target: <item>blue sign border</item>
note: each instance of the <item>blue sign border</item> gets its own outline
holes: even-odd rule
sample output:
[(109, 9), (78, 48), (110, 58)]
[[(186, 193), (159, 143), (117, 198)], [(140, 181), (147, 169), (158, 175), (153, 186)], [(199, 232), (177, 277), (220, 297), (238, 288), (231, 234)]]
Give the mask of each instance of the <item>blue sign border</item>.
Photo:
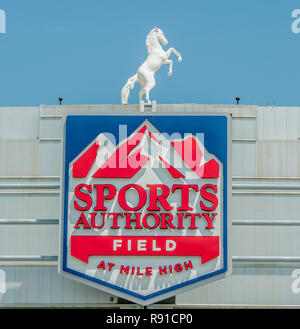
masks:
[[(199, 115), (195, 114), (189, 115), (126, 115), (121, 116), (100, 114), (102, 115), (70, 115), (66, 117), (65, 127), (64, 148), (64, 186), (63, 221), (62, 254), (62, 270), (71, 274), (135, 297), (142, 300), (146, 300), (157, 296), (215, 276), (219, 274), (224, 273), (228, 270), (228, 250), (227, 246), (228, 240), (227, 222), (228, 192), (228, 140), (228, 117), (225, 115)], [(68, 195), (69, 173), (69, 165), (101, 132), (112, 133), (116, 138), (118, 144), (119, 142), (119, 125), (127, 125), (127, 132), (129, 137), (146, 118), (161, 132), (171, 133), (178, 132), (183, 136), (187, 134), (205, 133), (205, 147), (209, 153), (213, 154), (223, 163), (223, 268), (218, 270), (170, 287), (148, 295), (142, 295), (99, 279), (84, 274), (67, 267), (67, 235), (68, 213)]]

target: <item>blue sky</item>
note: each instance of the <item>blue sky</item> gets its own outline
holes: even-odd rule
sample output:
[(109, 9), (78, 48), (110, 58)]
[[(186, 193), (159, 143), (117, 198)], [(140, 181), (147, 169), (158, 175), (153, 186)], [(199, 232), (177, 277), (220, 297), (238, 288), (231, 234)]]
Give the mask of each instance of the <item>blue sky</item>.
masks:
[[(0, 106), (14, 106), (48, 104), (58, 104), (58, 97), (64, 97), (63, 104), (120, 104), (120, 90), (128, 78), (133, 75), (146, 57), (145, 37), (155, 25), (161, 28), (169, 42), (167, 48), (173, 46), (182, 54), (183, 62), (179, 63), (174, 55), (173, 77), (167, 77), (168, 68), (165, 64), (156, 75), (157, 86), (150, 92), (151, 99), (156, 99), (158, 103), (180, 103), (233, 104), (237, 95), (241, 98), (241, 104), (247, 104), (287, 106), (300, 106), (300, 87), (298, 70), (300, 65), (300, 34), (294, 34), (291, 29), (293, 9), (300, 8), (300, 2), (291, 0), (185, 0), (130, 0), (125, 1), (115, 0), (1, 0), (0, 8), (6, 11), (7, 34), (0, 34)], [(139, 86), (137, 84), (129, 99), (129, 103), (137, 103)]]

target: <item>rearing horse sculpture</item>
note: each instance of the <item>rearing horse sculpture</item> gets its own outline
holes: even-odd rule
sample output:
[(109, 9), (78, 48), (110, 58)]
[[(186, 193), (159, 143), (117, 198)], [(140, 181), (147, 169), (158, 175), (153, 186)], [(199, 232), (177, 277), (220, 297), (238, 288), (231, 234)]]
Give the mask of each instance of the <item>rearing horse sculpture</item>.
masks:
[(151, 30), (146, 39), (146, 44), (148, 56), (144, 63), (138, 68), (137, 73), (128, 79), (124, 87), (122, 88), (121, 95), (122, 104), (128, 104), (128, 99), (130, 92), (133, 88), (135, 83), (138, 81), (141, 86), (139, 93), (139, 102), (141, 102), (143, 96), (145, 93), (147, 103), (151, 104), (149, 97), (149, 93), (151, 89), (155, 86), (155, 80), (154, 75), (160, 68), (162, 64), (168, 64), (169, 68), (168, 75), (172, 75), (172, 71), (173, 61), (169, 59), (172, 51), (178, 58), (178, 61), (181, 62), (182, 58), (179, 52), (173, 48), (170, 48), (166, 51), (164, 51), (160, 44), (167, 45), (168, 42), (163, 33), (159, 28), (155, 27), (155, 28)]

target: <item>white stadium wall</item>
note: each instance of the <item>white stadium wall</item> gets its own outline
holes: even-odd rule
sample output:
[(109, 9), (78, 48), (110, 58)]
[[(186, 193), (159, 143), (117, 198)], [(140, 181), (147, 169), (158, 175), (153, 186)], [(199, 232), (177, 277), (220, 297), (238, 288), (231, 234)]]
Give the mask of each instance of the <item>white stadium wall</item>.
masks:
[[(185, 104), (167, 105), (157, 104), (156, 111), (173, 113), (180, 112), (206, 113), (219, 112), (232, 114), (232, 229), (231, 246), (233, 258), (233, 272), (229, 277), (178, 295), (169, 301), (168, 307), (246, 306), (281, 307), (300, 306), (300, 295), (292, 291), (292, 272), (300, 266), (300, 108)], [(36, 107), (0, 107), (0, 271), (5, 274), (5, 291), (0, 291), (0, 307), (37, 306), (71, 306), (126, 307), (116, 297), (60, 276), (57, 271), (58, 251), (62, 121), (66, 114), (91, 114), (139, 112), (139, 105), (103, 105), (45, 106)]]

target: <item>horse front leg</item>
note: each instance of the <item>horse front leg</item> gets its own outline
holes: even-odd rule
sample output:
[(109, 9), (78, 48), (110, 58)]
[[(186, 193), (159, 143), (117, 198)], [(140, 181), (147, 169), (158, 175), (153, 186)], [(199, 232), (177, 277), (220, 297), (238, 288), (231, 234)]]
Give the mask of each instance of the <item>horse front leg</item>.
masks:
[(155, 81), (154, 77), (150, 79), (149, 79), (144, 88), (146, 97), (146, 100), (148, 104), (151, 104), (151, 101), (149, 96), (150, 92), (150, 91), (155, 85)]
[(169, 59), (168, 59), (164, 61), (164, 64), (169, 64), (169, 67), (168, 76), (171, 76), (172, 74), (173, 61)]
[(167, 53), (167, 59), (170, 55), (172, 51), (178, 58), (178, 61), (181, 62), (182, 60), (181, 54), (174, 48), (172, 47), (171, 49), (170, 47), (166, 53)]

